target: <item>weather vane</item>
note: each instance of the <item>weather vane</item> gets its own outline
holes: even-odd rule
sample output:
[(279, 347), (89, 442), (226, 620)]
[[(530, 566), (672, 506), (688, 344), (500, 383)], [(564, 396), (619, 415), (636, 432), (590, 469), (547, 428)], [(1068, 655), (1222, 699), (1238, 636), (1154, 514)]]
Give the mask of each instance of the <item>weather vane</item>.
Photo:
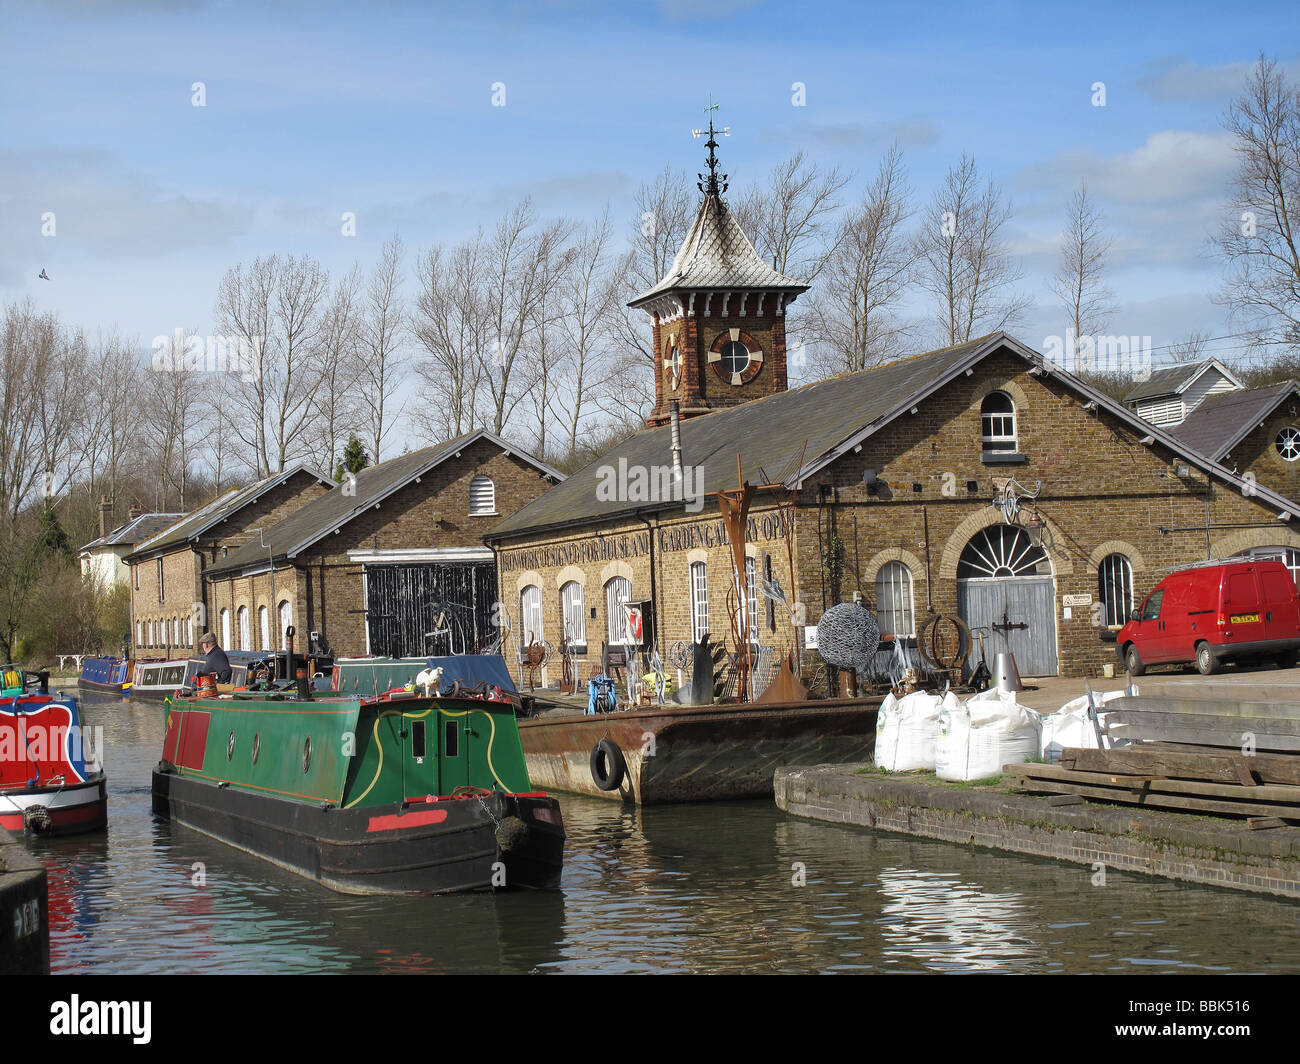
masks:
[[(707, 162), (710, 171), (707, 181), (702, 173), (698, 174), (700, 191), (708, 195), (720, 195), (727, 191), (727, 174), (721, 174), (721, 186), (717, 172), (718, 162), (715, 151), (717, 144), (715, 137), (718, 132), (725, 136), (730, 136), (730, 127), (725, 127), (720, 131), (714, 129), (712, 112), (718, 109), (718, 104), (709, 95), (709, 106), (704, 109), (709, 117), (709, 126), (707, 132), (709, 136), (706, 146), (709, 150)], [(697, 128), (692, 130), (692, 136), (698, 139), (705, 131)]]

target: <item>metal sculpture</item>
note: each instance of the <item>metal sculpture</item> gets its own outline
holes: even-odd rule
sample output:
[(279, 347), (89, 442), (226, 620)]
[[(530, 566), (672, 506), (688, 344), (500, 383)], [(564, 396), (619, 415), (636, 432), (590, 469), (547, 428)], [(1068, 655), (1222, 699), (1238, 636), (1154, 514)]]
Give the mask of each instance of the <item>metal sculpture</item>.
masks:
[(879, 624), (875, 614), (856, 603), (839, 603), (824, 613), (817, 626), (818, 649), (828, 663), (842, 669), (850, 670), (856, 675), (865, 676), (879, 646), (880, 638)]

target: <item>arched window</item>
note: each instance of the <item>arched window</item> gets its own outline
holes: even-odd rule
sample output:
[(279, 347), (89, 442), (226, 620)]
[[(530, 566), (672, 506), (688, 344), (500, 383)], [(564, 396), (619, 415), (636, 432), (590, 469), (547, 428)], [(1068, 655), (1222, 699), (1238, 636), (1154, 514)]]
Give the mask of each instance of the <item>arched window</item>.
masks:
[(757, 646), (759, 639), (759, 618), (761, 611), (761, 605), (757, 589), (757, 573), (755, 560), (752, 556), (745, 559), (745, 585), (743, 589), (739, 589), (738, 600), (735, 617), (735, 624), (737, 631), (741, 625), (742, 607), (743, 603), (748, 625), (750, 644)]
[(1102, 604), (1103, 625), (1110, 627), (1121, 626), (1126, 623), (1133, 609), (1133, 581), (1131, 564), (1124, 554), (1114, 553), (1105, 557), (1099, 566), (1098, 585), (1099, 600)]
[(631, 582), (624, 577), (613, 577), (605, 585), (605, 592), (607, 623), (607, 641), (610, 646), (622, 646), (628, 642), (627, 621), (623, 607), (631, 598)]
[(1017, 451), (1017, 438), (1014, 403), (1006, 393), (995, 391), (985, 397), (981, 406), (982, 450), (986, 453), (1013, 453)]
[(240, 606), (237, 611), (237, 616), (240, 644), (239, 649), (247, 651), (252, 649), (249, 611), (246, 606)]
[(582, 585), (575, 581), (568, 581), (560, 589), (561, 611), (565, 634), (571, 644), (582, 646), (586, 645), (584, 590)]
[(495, 491), (495, 486), (493, 481), (490, 477), (480, 474), (472, 478), (470, 485), (470, 516), (489, 516), (496, 514)]
[(136, 643), (137, 647), (144, 645), (144, 626), (142, 621), (136, 621)]
[(280, 644), (280, 649), (287, 649), (287, 630), (293, 623), (293, 612), (290, 603), (286, 600), (282, 600), (278, 607), (278, 613)]
[(876, 577), (876, 600), (880, 631), (902, 638), (915, 636), (912, 576), (907, 566), (901, 562), (893, 561), (882, 566)]
[(534, 642), (542, 642), (544, 638), (542, 600), (540, 587), (536, 585), (527, 585), (520, 592), (520, 631), (519, 635), (521, 648), (526, 648)]
[(690, 604), (693, 642), (698, 642), (709, 630), (707, 576), (707, 565), (703, 561), (692, 563), (689, 568)]
[(229, 609), (223, 608), (220, 612), (220, 620), (221, 646), (223, 650), (231, 648), (231, 617)]
[(261, 644), (261, 649), (266, 650), (273, 650), (270, 633), (269, 610), (264, 604), (258, 608), (258, 613)]

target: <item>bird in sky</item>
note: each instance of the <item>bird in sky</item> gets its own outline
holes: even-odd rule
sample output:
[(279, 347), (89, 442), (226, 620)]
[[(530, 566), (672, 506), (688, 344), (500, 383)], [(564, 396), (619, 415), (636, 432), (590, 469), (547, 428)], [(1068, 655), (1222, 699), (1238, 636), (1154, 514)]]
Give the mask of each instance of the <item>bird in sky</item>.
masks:
[(38, 276), (38, 279), (51, 280), (47, 273), (44, 267)]

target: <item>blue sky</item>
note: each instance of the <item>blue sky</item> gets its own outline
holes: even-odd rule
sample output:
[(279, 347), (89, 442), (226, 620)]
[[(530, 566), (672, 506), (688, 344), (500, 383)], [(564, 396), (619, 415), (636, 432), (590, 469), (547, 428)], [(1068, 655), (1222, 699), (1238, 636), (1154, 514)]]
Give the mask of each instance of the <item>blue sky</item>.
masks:
[[(666, 0), (635, 5), (562, 2), (468, 4), (0, 3), (0, 301), (27, 297), (89, 331), (112, 328), (143, 341), (181, 326), (209, 333), (218, 281), (231, 265), (270, 252), (316, 255), (332, 270), (369, 263), (395, 229), (412, 250), (463, 237), (529, 194), (542, 212), (591, 219), (608, 203), (621, 224), (631, 222), (635, 189), (665, 167), (700, 169), (702, 148), (689, 134), (711, 92), (733, 133), (721, 150), (734, 187), (758, 178), (795, 149), (857, 173), (859, 193), (891, 138), (901, 141), (912, 184), (923, 199), (964, 151), (1012, 197), (1016, 213), (1009, 234), (1037, 306), (1017, 333), (1035, 348), (1062, 325), (1047, 285), (1070, 191), (1085, 177), (1116, 239), (1109, 278), (1119, 306), (1111, 331), (1172, 343), (1193, 329), (1216, 336), (1233, 330), (1210, 298), (1219, 275), (1205, 241), (1219, 218), (1234, 159), (1218, 118), (1261, 50), (1298, 71), (1300, 4), (799, 3), (737, 0)], [(43, 211), (56, 212), (57, 237), (41, 237)], [(339, 216), (356, 212), (357, 236), (341, 236)], [(806, 107), (791, 106), (792, 83), (806, 84)], [(491, 106), (492, 83), (506, 85), (506, 107)], [(195, 81), (205, 82), (206, 107), (190, 105)], [(1106, 84), (1106, 107), (1092, 106), (1092, 85)]]

